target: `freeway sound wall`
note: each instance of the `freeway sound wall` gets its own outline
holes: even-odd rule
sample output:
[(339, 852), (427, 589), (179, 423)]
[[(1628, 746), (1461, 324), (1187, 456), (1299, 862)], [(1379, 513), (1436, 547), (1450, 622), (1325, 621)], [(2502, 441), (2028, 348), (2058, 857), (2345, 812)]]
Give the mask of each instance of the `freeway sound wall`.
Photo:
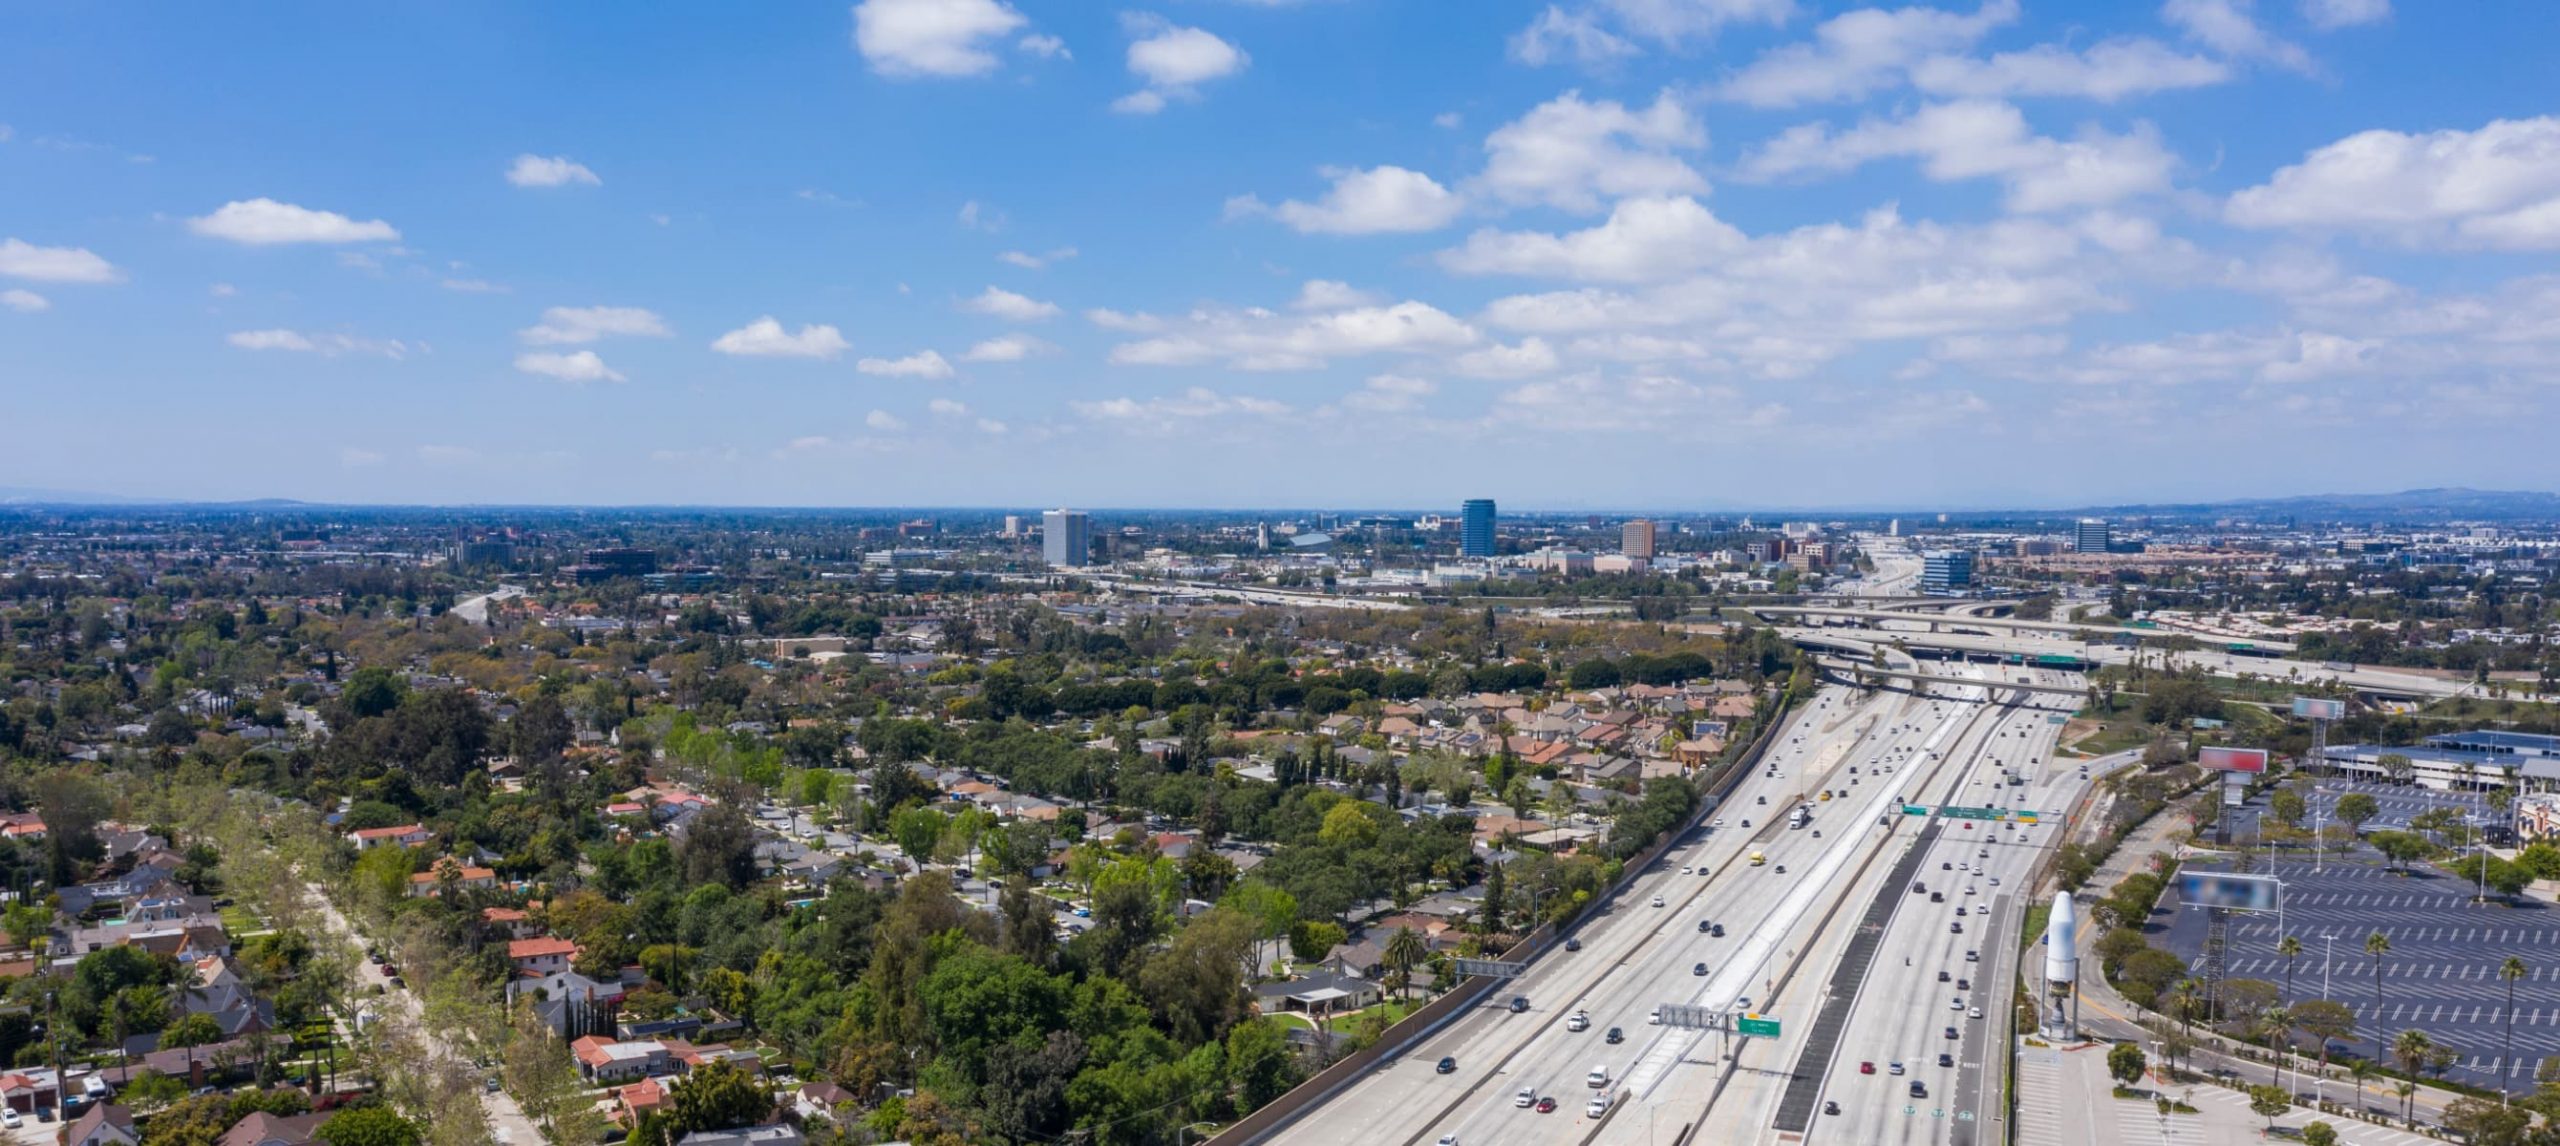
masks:
[[(1271, 1140), (1304, 1114), (1341, 1093), (1387, 1060), (1397, 1057), (1479, 1003), (1505, 980), (1489, 976), (1470, 976), (1448, 992), (1385, 1030), (1377, 1042), (1351, 1054), (1210, 1138), (1203, 1146), (1250, 1146)], [(1594, 906), (1612, 900), (1633, 884), (1666, 850), (1696, 829), (1758, 763), (1787, 721), (1781, 709), (1742, 754), (1697, 779), (1702, 798), (1691, 818), (1627, 861), (1617, 881), (1606, 890)], [(1597, 912), (1586, 909), (1564, 930), (1542, 923), (1509, 952), (1516, 962), (1528, 964), (1558, 945)]]

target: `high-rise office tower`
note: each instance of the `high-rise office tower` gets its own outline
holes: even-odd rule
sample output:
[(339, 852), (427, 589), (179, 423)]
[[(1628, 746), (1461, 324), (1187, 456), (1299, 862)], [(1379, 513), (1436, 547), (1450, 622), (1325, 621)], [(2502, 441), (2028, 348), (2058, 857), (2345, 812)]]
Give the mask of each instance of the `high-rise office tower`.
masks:
[(1972, 584), (1974, 556), (1970, 550), (1940, 550), (1924, 552), (1924, 567), (1921, 585), (1925, 593), (1955, 593), (1969, 590)]
[(1651, 560), (1656, 554), (1656, 523), (1649, 519), (1636, 519), (1626, 522), (1622, 527), (1621, 551), (1624, 556)]
[(1083, 511), (1056, 509), (1043, 514), (1043, 551), (1046, 564), (1052, 567), (1081, 567), (1091, 564), (1092, 537), (1089, 516)]
[(1496, 502), (1491, 499), (1471, 499), (1463, 502), (1460, 554), (1469, 557), (1492, 557), (1495, 551)]
[(2108, 551), (2111, 541), (2111, 529), (2108, 523), (2100, 519), (2089, 518), (2078, 521), (2075, 537), (2075, 549), (2082, 553), (2104, 553)]

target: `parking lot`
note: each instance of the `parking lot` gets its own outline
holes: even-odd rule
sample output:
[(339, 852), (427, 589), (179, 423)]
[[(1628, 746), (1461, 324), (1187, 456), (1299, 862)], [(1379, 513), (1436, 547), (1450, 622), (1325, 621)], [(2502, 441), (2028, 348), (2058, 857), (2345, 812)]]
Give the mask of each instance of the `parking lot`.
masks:
[[(2560, 913), (2530, 899), (2521, 907), (2470, 903), (2474, 885), (2424, 868), (2416, 876), (2384, 872), (2378, 865), (2329, 863), (2324, 871), (2288, 858), (2273, 869), (2285, 885), (2282, 924), (2273, 916), (2234, 916), (2228, 929), (2225, 976), (2285, 983), (2287, 961), (2276, 953), (2284, 932), (2299, 938), (2304, 952), (2293, 966), (2293, 998), (2333, 997), (2358, 1013), (2357, 1053), (2377, 1055), (2376, 1043), (2413, 1028), (2457, 1049), (2461, 1057), (2447, 1076), (2494, 1087), (2504, 1042), (2507, 984), (2498, 978), (2499, 967), (2509, 955), (2524, 958), (2528, 974), (2515, 984), (2514, 1060), (2508, 1065), (2509, 1087), (2531, 1089), (2535, 1064), (2560, 1052)], [(2200, 958), (2207, 928), (2204, 912), (2177, 910), (2164, 945), (2192, 965)], [(2377, 1010), (2374, 959), (2363, 950), (2368, 936), (2380, 932), (2392, 947), (2381, 959), (2381, 993)], [(2174, 888), (2163, 900), (2164, 906), (2176, 903)]]
[(2483, 793), (2443, 791), (2408, 785), (2336, 778), (2318, 781), (2306, 800), (2310, 816), (2333, 817), (2336, 800), (2351, 792), (2361, 792), (2374, 798), (2380, 810), (2378, 815), (2363, 826), (2363, 830), (2405, 830), (2412, 817), (2434, 808), (2448, 807), (2489, 820), (2496, 815), (2488, 808)]

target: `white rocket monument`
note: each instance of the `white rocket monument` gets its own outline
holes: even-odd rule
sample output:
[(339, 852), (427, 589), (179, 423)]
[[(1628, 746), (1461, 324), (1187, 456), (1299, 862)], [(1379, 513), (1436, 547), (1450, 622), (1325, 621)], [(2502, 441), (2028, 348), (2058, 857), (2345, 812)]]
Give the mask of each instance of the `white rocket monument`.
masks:
[(2078, 960), (2076, 945), (2077, 921), (2076, 907), (2070, 891), (2058, 892), (2048, 918), (2043, 978), (2048, 1032), (2058, 1038), (2072, 1037), (2076, 1030), (2078, 1005), (2076, 987)]

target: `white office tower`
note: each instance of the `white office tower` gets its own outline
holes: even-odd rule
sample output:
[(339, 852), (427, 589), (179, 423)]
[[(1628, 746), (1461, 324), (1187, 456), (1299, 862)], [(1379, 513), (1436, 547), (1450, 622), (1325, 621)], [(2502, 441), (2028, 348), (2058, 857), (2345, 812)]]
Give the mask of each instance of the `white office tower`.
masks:
[(2077, 1027), (2078, 1000), (2076, 990), (2078, 959), (2076, 945), (2077, 921), (2075, 903), (2069, 891), (2058, 892), (2049, 916), (2045, 940), (2044, 972), (2046, 1032), (2056, 1038), (2073, 1038)]

